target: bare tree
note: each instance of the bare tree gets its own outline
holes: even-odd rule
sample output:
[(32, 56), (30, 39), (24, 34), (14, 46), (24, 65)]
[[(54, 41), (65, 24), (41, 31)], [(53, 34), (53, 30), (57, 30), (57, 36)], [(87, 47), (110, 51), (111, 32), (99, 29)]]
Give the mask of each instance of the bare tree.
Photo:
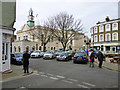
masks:
[(70, 40), (74, 39), (76, 33), (81, 33), (83, 30), (83, 25), (81, 24), (81, 20), (75, 20), (73, 17), (73, 15), (70, 15), (64, 12), (60, 13), (58, 15), (48, 18), (48, 21), (46, 23), (46, 27), (47, 27), (53, 31), (54, 31), (54, 36), (60, 41), (62, 45), (64, 50), (65, 50)]
[(46, 46), (50, 39), (52, 35), (52, 33), (50, 29), (44, 26), (42, 27), (40, 27), (32, 31), (30, 31), (31, 36), (33, 36), (41, 42), (41, 46), (43, 46), (43, 51), (47, 50), (46, 49)]

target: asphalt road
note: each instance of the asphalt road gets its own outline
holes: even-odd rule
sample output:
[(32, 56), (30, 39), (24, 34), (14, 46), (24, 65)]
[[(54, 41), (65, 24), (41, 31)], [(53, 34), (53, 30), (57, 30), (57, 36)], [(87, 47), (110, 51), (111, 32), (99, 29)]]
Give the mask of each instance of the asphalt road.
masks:
[(15, 88), (15, 90), (18, 90), (24, 88), (24, 89), (31, 88), (118, 88), (118, 72), (113, 71), (102, 68), (103, 69), (97, 68), (99, 67), (95, 65), (95, 67), (90, 69), (89, 64), (73, 64), (72, 60), (70, 61), (65, 62), (63, 61), (56, 61), (55, 59), (51, 60), (44, 60), (41, 58), (37, 58), (39, 59), (31, 59), (30, 62), (30, 67), (38, 71), (37, 73), (28, 77), (18, 78), (20, 79), (13, 80), (6, 82), (3, 83), (3, 88)]

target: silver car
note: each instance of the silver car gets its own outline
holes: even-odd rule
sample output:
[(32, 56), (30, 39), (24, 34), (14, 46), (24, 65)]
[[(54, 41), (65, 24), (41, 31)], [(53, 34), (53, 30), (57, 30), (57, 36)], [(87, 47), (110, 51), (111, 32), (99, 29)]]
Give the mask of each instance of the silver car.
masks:
[(31, 56), (31, 58), (43, 57), (42, 56), (42, 55), (41, 51), (33, 51), (30, 56)]
[(48, 59), (49, 58), (50, 59), (55, 58), (55, 53), (52, 51), (46, 51), (43, 56), (43, 59)]

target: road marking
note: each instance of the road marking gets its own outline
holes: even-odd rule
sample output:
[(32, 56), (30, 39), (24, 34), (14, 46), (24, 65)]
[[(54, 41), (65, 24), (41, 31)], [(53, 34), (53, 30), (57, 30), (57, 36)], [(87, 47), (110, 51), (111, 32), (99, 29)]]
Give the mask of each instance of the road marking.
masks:
[(58, 80), (58, 78), (54, 77), (50, 77), (51, 79)]
[(65, 80), (61, 80), (64, 82), (72, 84), (74, 82), (72, 82)]
[(20, 89), (27, 88), (23, 86), (19, 88), (22, 88)]
[(62, 78), (66, 78), (63, 76), (58, 75), (55, 77)]
[(80, 84), (76, 85), (82, 88), (91, 88)]
[(49, 77), (46, 75), (41, 75), (41, 76), (45, 77)]
[(46, 74), (43, 72), (38, 72), (41, 74)]
[(41, 75), (37, 73), (36, 75)]
[(79, 80), (73, 79), (67, 79), (71, 81), (77, 82)]
[(96, 85), (85, 82), (82, 82), (82, 83), (90, 86), (95, 87)]
[(48, 73), (47, 75), (53, 76), (53, 74)]

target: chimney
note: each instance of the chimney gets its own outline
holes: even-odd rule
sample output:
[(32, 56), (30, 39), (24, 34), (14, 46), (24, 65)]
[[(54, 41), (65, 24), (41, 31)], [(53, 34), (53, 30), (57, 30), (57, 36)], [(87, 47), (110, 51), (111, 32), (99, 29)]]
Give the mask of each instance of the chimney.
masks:
[(106, 22), (108, 22), (110, 20), (109, 17), (110, 16), (106, 16), (105, 20), (106, 18)]

